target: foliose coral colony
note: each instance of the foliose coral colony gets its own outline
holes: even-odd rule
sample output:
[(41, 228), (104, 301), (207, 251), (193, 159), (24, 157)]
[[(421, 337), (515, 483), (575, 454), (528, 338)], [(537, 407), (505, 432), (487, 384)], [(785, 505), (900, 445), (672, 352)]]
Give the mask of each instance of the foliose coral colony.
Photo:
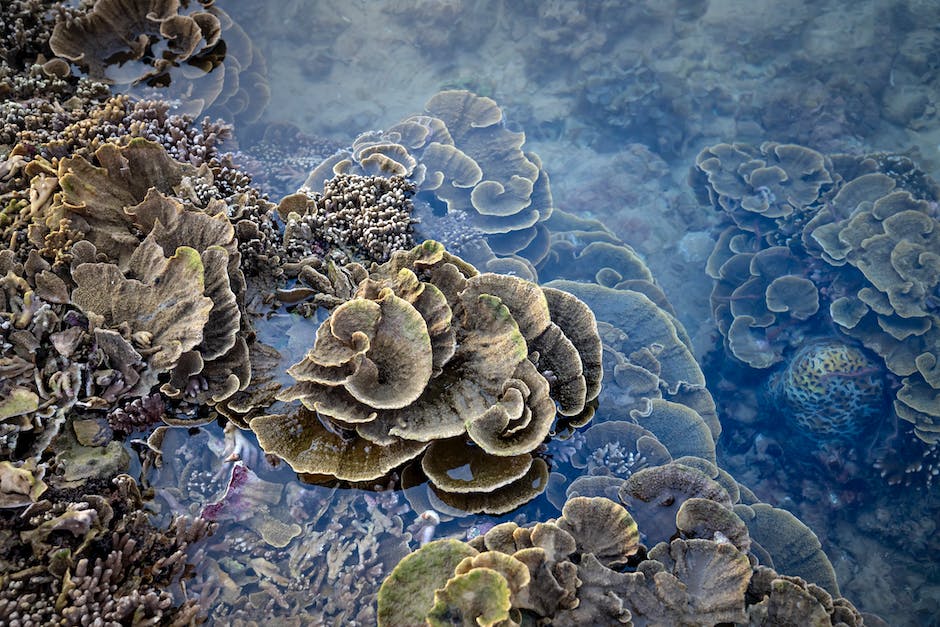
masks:
[[(508, 130), (496, 101), (460, 89), (431, 97), (424, 111), (380, 133), (367, 133), (314, 169), (300, 190), (272, 204), (223, 150), (233, 131), (225, 123), (193, 119), (206, 112), (256, 120), (267, 102), (263, 59), (240, 27), (211, 1), (103, 0), (69, 9), (45, 0), (15, 0), (0, 31), (0, 237), (0, 617), (12, 624), (187, 624), (210, 619), (244, 623), (275, 615), (301, 622), (499, 625), (523, 624), (864, 624), (861, 614), (840, 595), (834, 570), (812, 531), (791, 514), (763, 503), (717, 464), (718, 415), (687, 335), (640, 257), (599, 223), (555, 210), (547, 175), (520, 132)], [(698, 162), (703, 189), (734, 220), (709, 263), (717, 280), (715, 309), (732, 354), (758, 368), (792, 359), (771, 389), (798, 416), (834, 394), (848, 395), (862, 409), (890, 387), (895, 411), (922, 441), (936, 445), (937, 340), (935, 186), (910, 165), (880, 157), (851, 160), (789, 146), (721, 146), (706, 150)], [(432, 540), (437, 524), (479, 513), (509, 515), (545, 491), (562, 516), (542, 522), (502, 522), (469, 540)], [(814, 320), (824, 304), (842, 334), (791, 358), (792, 323)], [(264, 342), (262, 315), (289, 320), (285, 353), (301, 345), (299, 361)], [(847, 418), (826, 426), (796, 418), (815, 434), (860, 427)], [(287, 463), (306, 484), (268, 474), (277, 459)], [(574, 478), (551, 472), (557, 458), (579, 470)], [(639, 69), (638, 98), (657, 85)], [(142, 463), (140, 479), (130, 477), (130, 449)], [(352, 484), (372, 492), (344, 492)]]
[[(940, 277), (937, 202), (940, 187), (906, 157), (882, 154), (862, 156), (825, 155), (803, 146), (766, 143), (760, 146), (719, 144), (701, 151), (691, 180), (700, 197), (724, 213), (728, 221), (708, 262), (708, 271), (715, 280), (711, 305), (730, 354), (754, 369), (779, 368), (769, 383), (769, 394), (809, 438), (856, 438), (870, 428), (873, 419), (887, 413), (904, 423), (877, 463), (889, 482), (932, 481), (939, 472), (936, 423), (940, 417), (940, 383), (935, 362), (940, 350), (940, 304), (937, 293)], [(820, 421), (818, 407), (831, 405), (841, 408)]]

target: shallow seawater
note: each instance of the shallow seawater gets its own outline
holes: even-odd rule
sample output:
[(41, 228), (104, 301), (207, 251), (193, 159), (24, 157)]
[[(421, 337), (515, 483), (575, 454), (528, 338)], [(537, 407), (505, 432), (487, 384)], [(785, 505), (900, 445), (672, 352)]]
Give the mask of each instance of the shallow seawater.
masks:
[[(228, 7), (267, 60), (272, 98), (262, 121), (294, 123), (303, 133), (347, 145), (362, 131), (381, 129), (422, 110), (425, 101), (442, 88), (467, 88), (498, 101), (511, 128), (526, 131), (526, 147), (538, 153), (550, 176), (556, 205), (579, 216), (600, 219), (644, 258), (690, 334), (699, 359), (724, 360), (708, 301), (711, 283), (703, 268), (714, 241), (716, 216), (693, 198), (685, 179), (699, 149), (717, 142), (794, 142), (826, 152), (898, 151), (913, 156), (924, 170), (936, 176), (938, 127), (933, 103), (902, 108), (897, 93), (920, 94), (936, 80), (936, 65), (927, 58), (919, 73), (903, 63), (908, 35), (940, 17), (940, 9), (928, 2), (761, 2), (742, 8), (730, 1), (646, 3), (608, 2), (322, 1), (281, 0)], [(835, 567), (845, 596), (863, 610), (878, 613), (892, 624), (929, 624), (940, 610), (940, 574), (937, 569), (936, 488), (879, 485), (872, 481), (842, 482), (825, 471), (825, 448), (777, 446), (758, 459), (746, 454), (755, 438), (784, 440), (790, 435), (759, 419), (736, 421), (733, 416), (762, 411), (754, 399), (764, 381), (739, 374), (738, 384), (753, 387), (717, 394), (724, 431), (719, 442), (720, 463), (768, 503), (793, 511), (815, 530)], [(236, 585), (255, 591), (260, 606), (266, 569), (284, 559), (298, 582), (287, 585), (322, 606), (338, 576), (354, 575), (367, 595), (381, 572), (402, 555), (401, 529), (429, 536), (427, 520), (399, 494), (307, 485), (283, 466), (272, 468), (249, 433), (226, 433), (205, 426), (176, 444), (185, 453), (154, 475), (153, 485), (175, 485), (176, 466), (187, 460), (190, 489), (166, 505), (195, 512), (217, 497), (232, 473), (220, 460), (235, 449), (265, 487), (248, 498), (254, 513), (223, 513), (218, 537), (257, 538), (260, 528), (278, 541), (306, 527), (289, 552), (272, 545), (238, 546), (255, 561), (255, 572), (229, 572)], [(559, 514), (544, 496), (508, 516), (442, 521), (432, 536), (468, 537), (501, 520), (538, 520)], [(286, 338), (278, 349), (304, 345), (300, 329), (313, 329), (283, 313), (258, 326), (262, 336)], [(269, 190), (273, 198), (302, 183), (306, 172), (300, 169)], [(880, 425), (860, 438), (856, 445), (867, 449), (888, 426)], [(548, 452), (564, 460), (565, 441), (553, 443)], [(568, 463), (555, 463), (558, 470), (576, 472)]]
[[(938, 484), (887, 485), (871, 466), (872, 455), (897, 427), (890, 410), (850, 441), (802, 440), (767, 409), (767, 376), (743, 368), (725, 354), (709, 301), (713, 283), (704, 268), (717, 238), (718, 213), (696, 199), (686, 179), (701, 149), (720, 142), (801, 144), (827, 154), (896, 152), (911, 156), (925, 172), (939, 178), (940, 34), (940, 4), (914, 0), (733, 3), (727, 0), (681, 2), (402, 0), (276, 0), (225, 5), (266, 60), (271, 101), (259, 121), (235, 130), (249, 156), (268, 125), (288, 123), (323, 145), (348, 146), (360, 132), (382, 129), (423, 110), (425, 102), (441, 89), (468, 89), (499, 102), (509, 128), (526, 132), (526, 149), (537, 153), (551, 180), (555, 206), (580, 217), (598, 219), (643, 258), (688, 332), (697, 358), (705, 365), (723, 429), (717, 448), (720, 465), (767, 503), (793, 512), (815, 531), (835, 568), (843, 594), (862, 611), (876, 613), (893, 625), (940, 625), (940, 561)], [(209, 425), (166, 434), (162, 465), (143, 476), (157, 491), (154, 507), (159, 514), (209, 512), (220, 524), (188, 589), (199, 592), (202, 579), (225, 582), (202, 594), (219, 625), (247, 595), (243, 618), (304, 617), (328, 624), (368, 624), (375, 591), (392, 566), (423, 539), (446, 537), (471, 538), (503, 520), (525, 523), (559, 516), (552, 490), (503, 517), (429, 515), (431, 504), (418, 485), (406, 497), (396, 481), (353, 487), (297, 474), (263, 454), (251, 432)], [(307, 320), (281, 309), (257, 324), (260, 339), (283, 352), (282, 370), (301, 359), (323, 317)], [(574, 478), (580, 434), (566, 433), (540, 451), (561, 484)], [(301, 186), (315, 159), (291, 161), (283, 154), (283, 171), (274, 159), (265, 183), (273, 201)], [(617, 400), (601, 393), (596, 423)]]

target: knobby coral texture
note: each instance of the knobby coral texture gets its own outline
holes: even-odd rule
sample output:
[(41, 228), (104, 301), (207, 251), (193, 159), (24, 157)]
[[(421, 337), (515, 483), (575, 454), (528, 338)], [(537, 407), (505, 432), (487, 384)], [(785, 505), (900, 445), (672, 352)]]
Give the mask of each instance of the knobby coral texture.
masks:
[(411, 199), (415, 191), (415, 185), (401, 176), (385, 177), (342, 174), (325, 181), (321, 192), (310, 195), (299, 193), (285, 197), (278, 206), (278, 213), (285, 223), (284, 246), (289, 257), (294, 253), (307, 251), (317, 245), (325, 256), (338, 261), (354, 260), (386, 262), (393, 251), (413, 248), (414, 208)]
[(463, 90), (449, 90), (438, 93), (429, 100), (423, 113), (408, 118), (382, 132), (367, 132), (356, 138), (350, 149), (344, 149), (324, 161), (312, 171), (302, 190), (317, 192), (325, 181), (337, 174), (351, 174), (407, 177), (416, 187), (422, 236), (437, 239), (484, 270), (496, 270), (488, 265), (495, 256), (512, 258), (529, 269), (543, 259), (547, 251), (548, 233), (544, 223), (552, 214), (553, 204), (548, 176), (536, 154), (522, 150), (526, 135), (506, 128), (502, 111), (494, 100)]
[[(721, 211), (730, 225), (722, 233), (707, 265), (715, 284), (711, 304), (729, 353), (752, 368), (783, 368), (771, 388), (796, 412), (808, 416), (819, 403), (846, 403), (859, 409), (860, 427), (864, 427), (865, 416), (882, 412), (879, 388), (890, 390), (890, 409), (928, 449), (935, 452), (940, 422), (940, 380), (936, 364), (940, 349), (940, 215), (937, 210), (940, 187), (907, 157), (885, 154), (861, 156), (824, 155), (807, 147), (766, 143), (760, 146), (718, 144), (700, 152), (690, 180), (702, 199)], [(811, 418), (798, 416), (795, 421), (818, 433), (857, 431), (859, 426), (842, 418), (827, 427), (810, 426)], [(932, 476), (936, 455), (911, 460), (898, 471)], [(813, 357), (797, 350), (806, 343), (830, 347)]]
[(387, 263), (358, 271), (362, 277), (350, 298), (336, 307), (318, 329), (314, 346), (288, 372), (297, 382), (279, 395), (280, 401), (302, 401), (285, 413), (255, 417), (250, 424), (264, 450), (284, 458), (298, 472), (324, 474), (350, 481), (373, 480), (417, 457), (435, 495), (458, 510), (503, 513), (534, 497), (543, 490), (548, 473), (544, 462), (531, 455), (548, 436), (556, 415), (578, 416), (599, 393), (602, 371), (600, 342), (592, 312), (569, 294), (506, 275), (482, 274), (436, 242), (428, 241), (410, 251), (395, 252)]
[(197, 620), (202, 612), (195, 600), (179, 592), (192, 564), (200, 561), (202, 553), (198, 543), (214, 531), (215, 523), (179, 514), (162, 530), (152, 522), (137, 484), (129, 475), (117, 475), (110, 484), (85, 486), (88, 493), (51, 490), (15, 517), (4, 511), (0, 520), (0, 545), (4, 558), (0, 567), (0, 615), (10, 625), (73, 624), (186, 624)]

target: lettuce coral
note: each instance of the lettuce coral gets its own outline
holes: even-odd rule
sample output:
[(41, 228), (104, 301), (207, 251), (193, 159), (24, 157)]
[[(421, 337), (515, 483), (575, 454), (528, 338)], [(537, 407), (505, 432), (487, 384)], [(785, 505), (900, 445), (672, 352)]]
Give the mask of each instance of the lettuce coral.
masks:
[[(846, 624), (862, 624), (857, 611), (845, 599), (835, 599), (823, 590), (796, 577), (782, 577), (768, 567), (753, 565), (747, 556), (748, 531), (727, 505), (716, 505), (729, 519), (709, 538), (682, 533), (674, 539), (660, 542), (647, 551), (640, 543), (640, 530), (628, 509), (605, 497), (569, 499), (560, 518), (521, 528), (514, 523), (502, 523), (468, 543), (443, 539), (426, 545), (403, 559), (382, 585), (378, 597), (379, 625), (417, 624), (426, 618), (433, 624), (443, 612), (461, 624), (476, 624), (472, 621), (485, 615), (499, 616), (503, 624), (525, 624), (529, 621), (546, 621), (559, 625), (608, 624), (663, 624), (708, 625), (728, 622), (745, 623), (774, 612), (793, 611), (795, 616), (814, 616), (822, 609), (825, 618), (847, 615), (856, 619)], [(710, 507), (681, 510), (682, 528), (704, 529), (716, 520)], [(783, 581), (814, 596), (822, 602), (776, 609), (787, 604)], [(473, 601), (487, 591), (492, 591), (487, 606)], [(466, 598), (456, 604), (452, 590), (466, 590)], [(732, 544), (723, 531), (738, 539)], [(694, 502), (714, 503), (704, 498)], [(772, 581), (775, 592), (767, 590)]]
[(270, 98), (265, 77), (266, 65), (259, 51), (253, 48), (247, 34), (219, 7), (187, 0), (102, 0), (85, 9), (57, 21), (49, 39), (49, 45), (55, 55), (78, 65), (90, 76), (110, 83), (118, 90), (166, 89), (163, 98), (177, 97), (186, 106), (185, 113), (196, 116), (211, 106), (249, 122), (256, 120)]
[(494, 100), (463, 90), (447, 90), (434, 95), (426, 104), (424, 113), (407, 118), (383, 132), (364, 133), (357, 138), (350, 149), (337, 152), (312, 171), (302, 190), (313, 194), (338, 173), (371, 176), (405, 176), (417, 186), (417, 197), (430, 210), (420, 213), (422, 235), (442, 240), (485, 270), (498, 271), (498, 267), (488, 265), (495, 255), (512, 259), (530, 271), (547, 253), (548, 232), (543, 223), (552, 215), (553, 204), (548, 177), (535, 154), (522, 150), (526, 135), (506, 129), (502, 111)]
[[(537, 476), (545, 477), (545, 466), (530, 455), (548, 435), (557, 411), (566, 416), (578, 416), (599, 392), (602, 373), (600, 345), (592, 312), (574, 297), (507, 275), (481, 274), (435, 242), (428, 241), (408, 252), (395, 252), (387, 263), (373, 267), (357, 286), (352, 297), (335, 308), (317, 331), (316, 341), (303, 360), (288, 370), (297, 383), (279, 394), (281, 401), (301, 401), (305, 409), (254, 418), (250, 424), (264, 450), (285, 458), (297, 472), (325, 474), (352, 481), (372, 480), (423, 453), (423, 465), (439, 497), (459, 508), (506, 511), (520, 500), (496, 498), (496, 494), (524, 493), (527, 500), (536, 494), (529, 487)], [(493, 501), (475, 500), (467, 494), (482, 491)], [(462, 477), (460, 468), (470, 469), (470, 477)]]
[[(881, 388), (891, 381), (871, 378), (896, 377), (901, 383), (892, 389), (894, 414), (912, 425), (911, 433), (932, 448), (921, 452), (934, 459), (940, 436), (940, 382), (936, 366), (940, 345), (940, 301), (937, 293), (940, 274), (940, 218), (936, 210), (940, 187), (908, 158), (894, 155), (825, 155), (801, 146), (768, 143), (758, 146), (720, 144), (702, 150), (690, 180), (702, 200), (718, 208), (732, 225), (723, 232), (707, 266), (715, 281), (712, 305), (729, 354), (759, 370), (784, 361), (778, 383), (805, 370), (806, 354), (797, 350), (808, 342), (834, 342), (846, 347), (837, 351), (871, 351), (847, 361), (866, 364), (857, 383), (845, 377), (857, 377), (853, 368), (821, 372), (820, 399), (812, 400), (813, 389), (772, 384), (774, 395), (787, 397), (786, 406), (809, 415), (821, 403), (842, 405), (841, 410), (872, 416), (881, 412)], [(890, 481), (906, 480), (921, 469), (929, 482), (935, 462), (923, 463), (920, 457), (902, 462), (880, 463)], [(858, 430), (865, 424), (839, 419), (836, 431)], [(842, 384), (830, 386), (826, 381), (835, 377)]]

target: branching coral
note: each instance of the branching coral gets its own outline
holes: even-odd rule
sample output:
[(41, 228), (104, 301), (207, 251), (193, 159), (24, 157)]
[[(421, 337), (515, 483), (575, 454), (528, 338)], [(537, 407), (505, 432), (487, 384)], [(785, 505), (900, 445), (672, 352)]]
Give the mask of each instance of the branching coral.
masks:
[(343, 147), (341, 142), (327, 138), (307, 135), (294, 125), (285, 123), (266, 123), (259, 137), (252, 133), (246, 137), (246, 133), (242, 133), (239, 138), (240, 149), (236, 156), (236, 162), (251, 175), (253, 183), (257, 185), (272, 198), (282, 198), (297, 191), (306, 179), (313, 168)]
[[(352, 298), (336, 308), (319, 329), (314, 347), (289, 372), (298, 382), (279, 396), (282, 401), (301, 400), (305, 409), (252, 419), (251, 425), (264, 449), (285, 458), (296, 471), (326, 474), (353, 481), (374, 479), (425, 452), (422, 464), (441, 497), (483, 491), (522, 492), (531, 499), (533, 472), (544, 473), (544, 465), (534, 464), (531, 454), (548, 435), (556, 413), (577, 416), (599, 392), (601, 376), (600, 343), (591, 311), (576, 298), (556, 290), (546, 290), (516, 277), (477, 273), (473, 267), (446, 252), (441, 244), (429, 241), (411, 251), (394, 253), (388, 263), (373, 267), (359, 283)], [(519, 503), (510, 499), (491, 506), (461, 497), (456, 507), (505, 511)], [(434, 479), (444, 473), (462, 481)], [(459, 476), (465, 463), (473, 476)]]
[[(0, 413), (4, 418), (0, 432), (0, 451), (6, 459), (26, 459), (40, 456), (64, 423), (68, 411), (77, 405), (85, 407), (107, 407), (137, 383), (139, 375), (131, 358), (135, 351), (120, 353), (124, 343), (96, 344), (87, 329), (87, 321), (69, 305), (68, 286), (34, 250), (24, 264), (16, 263), (11, 250), (0, 251), (0, 310), (2, 314), (0, 321)], [(112, 363), (108, 353), (109, 346), (116, 349), (110, 353), (121, 358)]]
[[(228, 623), (297, 620), (309, 623), (375, 624), (375, 597), (382, 580), (413, 545), (407, 525), (415, 516), (398, 491), (350, 492), (263, 479), (250, 468), (262, 469), (261, 452), (240, 430), (229, 428), (223, 434), (213, 425), (190, 434), (173, 428), (159, 447), (164, 452), (162, 465), (148, 475), (158, 493), (154, 505), (164, 512), (186, 510), (217, 523), (219, 529), (205, 544), (204, 557), (185, 587), (207, 611), (209, 621)], [(224, 460), (236, 454), (242, 460), (226, 467)]]
[(44, 498), (30, 506), (21, 516), (3, 515), (0, 521), (0, 541), (5, 559), (0, 566), (0, 615), (13, 624), (80, 624), (85, 622), (122, 623), (134, 620), (184, 624), (197, 619), (200, 611), (193, 596), (175, 593), (190, 564), (199, 562), (202, 554), (198, 543), (213, 530), (214, 524), (184, 516), (175, 517), (167, 528), (161, 529), (150, 522), (137, 484), (128, 475), (120, 475), (97, 495), (74, 496), (62, 491), (47, 492)]
[(75, 11), (53, 0), (12, 0), (4, 5), (4, 19), (0, 27), (0, 56), (4, 62), (16, 68), (28, 67), (37, 61), (40, 54), (48, 55), (48, 42), (54, 26), (53, 16), (57, 11), (65, 18)]
[(334, 259), (386, 262), (393, 251), (410, 249), (414, 245), (412, 234), (414, 222), (412, 198), (415, 186), (403, 177), (360, 176), (349, 174), (336, 176), (324, 183), (322, 192), (311, 196), (301, 193), (285, 197), (278, 206), (278, 212), (285, 223), (284, 244), (289, 260), (297, 255), (290, 254), (295, 250), (306, 251), (317, 244)]
[(381, 133), (365, 133), (356, 139), (351, 149), (338, 152), (313, 170), (303, 188), (310, 193), (317, 192), (327, 180), (338, 174), (353, 174), (408, 177), (417, 187), (416, 200), (430, 202), (429, 210), (420, 214), (422, 236), (436, 238), (455, 248), (447, 233), (435, 230), (440, 214), (467, 216), (467, 225), (485, 237), (474, 246), (461, 246), (458, 251), (472, 262), (488, 270), (497, 271), (496, 267), (485, 266), (495, 255), (516, 258), (524, 265), (539, 262), (546, 253), (548, 234), (542, 223), (552, 214), (553, 207), (548, 178), (537, 156), (523, 151), (525, 134), (508, 130), (503, 123), (503, 113), (494, 100), (461, 90), (439, 92), (427, 102), (424, 114), (410, 117)]

